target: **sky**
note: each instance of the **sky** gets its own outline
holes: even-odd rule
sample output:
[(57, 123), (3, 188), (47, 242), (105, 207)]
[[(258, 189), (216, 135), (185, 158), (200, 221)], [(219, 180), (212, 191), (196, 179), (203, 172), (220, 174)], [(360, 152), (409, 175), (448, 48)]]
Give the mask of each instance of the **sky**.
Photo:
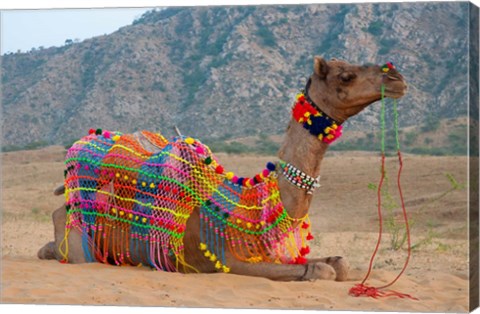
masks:
[(43, 10), (5, 10), (1, 12), (1, 54), (9, 52), (16, 52), (20, 50), (23, 52), (42, 46), (46, 48), (53, 46), (61, 46), (65, 44), (65, 40), (70, 39), (77, 39), (82, 40), (100, 35), (109, 34), (115, 31), (121, 27), (130, 24), (150, 8), (107, 8), (105, 9), (65, 9)]

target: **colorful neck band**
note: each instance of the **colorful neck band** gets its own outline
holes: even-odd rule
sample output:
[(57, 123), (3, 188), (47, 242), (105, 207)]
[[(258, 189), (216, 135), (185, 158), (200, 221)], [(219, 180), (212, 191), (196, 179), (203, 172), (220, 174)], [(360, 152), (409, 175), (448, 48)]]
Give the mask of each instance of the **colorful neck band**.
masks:
[(320, 186), (320, 175), (316, 178), (312, 177), (295, 167), (289, 163), (286, 163), (280, 160), (279, 164), (282, 170), (282, 172), (285, 177), (290, 183), (299, 188), (307, 190), (307, 194), (312, 194), (314, 190)]
[(330, 144), (342, 135), (342, 126), (319, 109), (314, 107), (307, 99), (303, 93), (301, 93), (296, 96), (296, 100), (292, 109), (292, 115), (295, 120), (303, 125), (302, 126), (324, 143)]

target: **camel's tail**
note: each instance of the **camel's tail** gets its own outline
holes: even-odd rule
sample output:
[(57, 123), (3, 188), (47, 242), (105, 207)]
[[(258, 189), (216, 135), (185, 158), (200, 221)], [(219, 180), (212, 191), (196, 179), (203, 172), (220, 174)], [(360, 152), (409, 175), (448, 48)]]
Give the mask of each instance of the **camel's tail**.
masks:
[(62, 185), (58, 187), (54, 190), (54, 195), (58, 196), (59, 195), (63, 195), (65, 192), (65, 187), (66, 186)]

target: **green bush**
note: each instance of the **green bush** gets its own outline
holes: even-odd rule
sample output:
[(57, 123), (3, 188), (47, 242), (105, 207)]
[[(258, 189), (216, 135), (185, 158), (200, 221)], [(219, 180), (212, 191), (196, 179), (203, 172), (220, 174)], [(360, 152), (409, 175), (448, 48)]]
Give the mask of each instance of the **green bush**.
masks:
[(382, 21), (376, 20), (378, 21), (371, 22), (368, 27), (367, 30), (367, 31), (373, 35), (378, 36), (382, 34), (384, 25)]
[(271, 30), (267, 27), (263, 25), (256, 25), (258, 26), (258, 30), (256, 31), (256, 35), (261, 38), (261, 43), (265, 46), (270, 47), (274, 47), (277, 45), (275, 37)]

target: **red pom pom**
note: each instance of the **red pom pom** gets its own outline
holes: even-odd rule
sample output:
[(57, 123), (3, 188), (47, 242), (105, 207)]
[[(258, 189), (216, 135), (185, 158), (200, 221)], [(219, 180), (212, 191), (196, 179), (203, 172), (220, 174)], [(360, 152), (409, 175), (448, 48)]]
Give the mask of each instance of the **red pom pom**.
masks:
[(95, 134), (96, 130), (94, 129), (89, 129), (89, 132), (87, 133), (91, 134)]
[(259, 183), (263, 181), (262, 177), (258, 174), (255, 176), (255, 180)]
[(307, 259), (305, 257), (301, 256), (300, 256), (296, 258), (295, 261), (296, 264), (305, 264), (307, 263)]
[(306, 240), (313, 240), (314, 238), (314, 236), (310, 233), (309, 232), (306, 238)]
[(302, 247), (300, 251), (300, 255), (304, 256), (310, 253), (310, 249), (308, 245), (307, 247)]
[(218, 174), (222, 174), (224, 172), (224, 168), (220, 165), (218, 165), (215, 170), (216, 173)]
[(308, 223), (304, 222), (303, 223), (301, 227), (304, 229), (310, 228), (309, 227), (310, 225)]

